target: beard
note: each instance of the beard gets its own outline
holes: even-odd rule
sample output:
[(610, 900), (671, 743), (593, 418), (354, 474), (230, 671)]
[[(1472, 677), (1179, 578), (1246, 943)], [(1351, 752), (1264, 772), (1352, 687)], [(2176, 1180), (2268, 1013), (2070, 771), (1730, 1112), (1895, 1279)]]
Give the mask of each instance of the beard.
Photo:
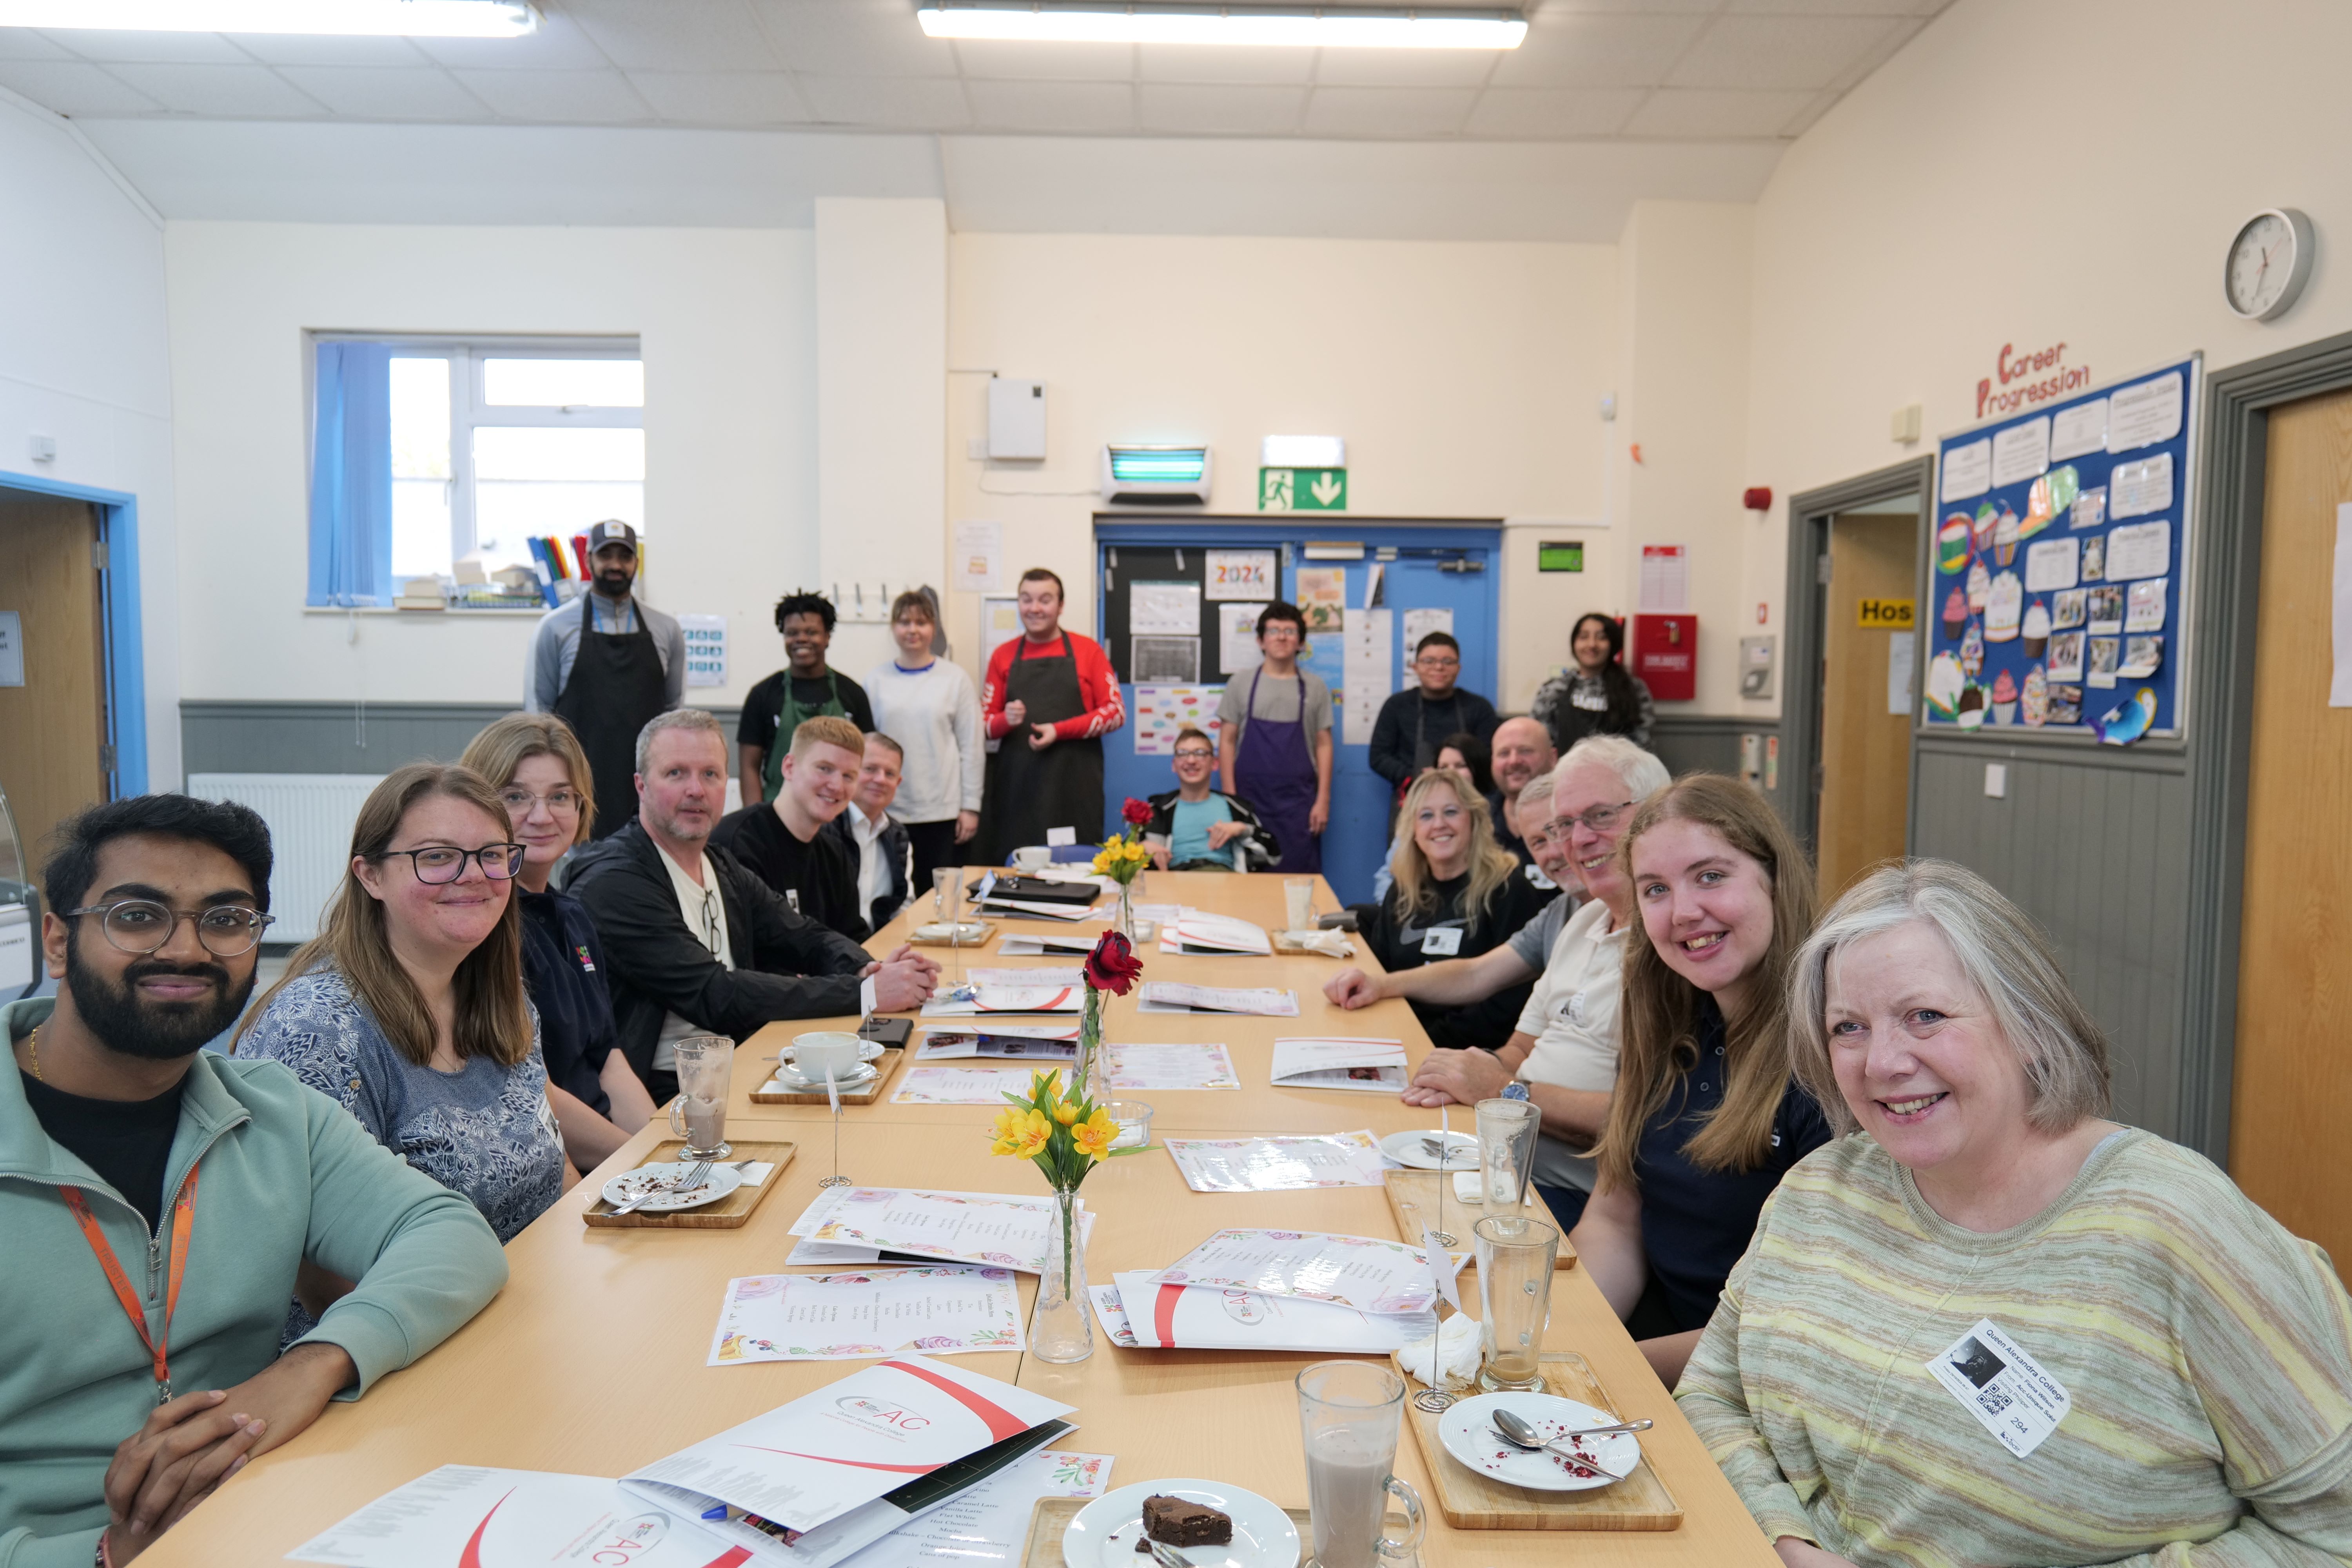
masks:
[[(134, 961), (124, 972), (118, 985), (81, 963), (76, 942), (68, 939), (66, 981), (81, 1022), (110, 1049), (125, 1056), (153, 1059), (173, 1059), (192, 1055), (234, 1023), (252, 992), (256, 975), (248, 974), (241, 986), (234, 984), (225, 967), (215, 962), (184, 966), (150, 957)], [(135, 987), (144, 978), (166, 974), (201, 977), (214, 983), (213, 998), (205, 1002), (149, 1003), (141, 998)]]
[(634, 568), (601, 567), (595, 571), (594, 579), (596, 591), (604, 596), (615, 599), (629, 595), (635, 574)]

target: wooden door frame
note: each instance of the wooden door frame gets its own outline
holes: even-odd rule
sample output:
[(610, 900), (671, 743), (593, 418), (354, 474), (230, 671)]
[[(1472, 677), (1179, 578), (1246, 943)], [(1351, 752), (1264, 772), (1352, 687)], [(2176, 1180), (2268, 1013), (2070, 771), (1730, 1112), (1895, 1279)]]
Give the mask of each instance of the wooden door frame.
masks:
[(2188, 940), (2185, 952), (2179, 1137), (2226, 1166), (2231, 1122), (2261, 563), (2270, 411), (2282, 405), (2352, 387), (2352, 331), (2206, 374), (2196, 554), (2200, 647), (2189, 675), (2192, 722), (2203, 731), (2189, 746), (2189, 818)]
[[(1927, 547), (1935, 512), (1933, 455), (1924, 456), (1793, 496), (1789, 502), (1786, 583), (1784, 592), (1785, 646), (1781, 662), (1783, 698), (1780, 729), (1780, 763), (1774, 803), (1801, 843), (1818, 860), (1818, 794), (1811, 782), (1820, 760), (1822, 712), (1819, 670), (1826, 641), (1826, 601), (1818, 564), (1828, 552), (1830, 524), (1837, 513), (1915, 492), (1920, 497), (1916, 557), (1922, 568), (1917, 603), (1927, 614)], [(1911, 848), (1916, 759), (1906, 764), (1906, 851)]]
[(106, 699), (106, 736), (111, 764), (103, 771), (108, 799), (146, 793), (150, 785), (139, 549), (138, 498), (131, 494), (0, 469), (0, 488), (86, 502), (92, 507), (99, 542), (105, 547), (105, 564), (100, 568), (103, 668), (100, 684)]

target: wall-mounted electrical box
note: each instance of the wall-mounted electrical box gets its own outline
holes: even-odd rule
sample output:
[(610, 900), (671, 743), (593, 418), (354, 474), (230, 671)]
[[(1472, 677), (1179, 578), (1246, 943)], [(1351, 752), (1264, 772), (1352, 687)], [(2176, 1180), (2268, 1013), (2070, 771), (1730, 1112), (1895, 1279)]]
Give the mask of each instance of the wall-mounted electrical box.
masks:
[(988, 383), (988, 423), (987, 457), (992, 460), (1044, 460), (1046, 457), (1045, 392), (1043, 383), (992, 376)]

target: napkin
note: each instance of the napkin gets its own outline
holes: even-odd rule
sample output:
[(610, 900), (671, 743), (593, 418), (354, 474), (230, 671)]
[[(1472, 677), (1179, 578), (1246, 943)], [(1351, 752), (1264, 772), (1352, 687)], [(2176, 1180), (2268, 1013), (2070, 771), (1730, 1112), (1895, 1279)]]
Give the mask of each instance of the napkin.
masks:
[(1481, 1353), (1480, 1322), (1458, 1312), (1444, 1321), (1433, 1334), (1413, 1341), (1392, 1353), (1399, 1369), (1434, 1388), (1476, 1377)]
[(1326, 955), (1343, 959), (1352, 956), (1353, 949), (1341, 930), (1317, 930), (1283, 931), (1279, 934), (1283, 943)]

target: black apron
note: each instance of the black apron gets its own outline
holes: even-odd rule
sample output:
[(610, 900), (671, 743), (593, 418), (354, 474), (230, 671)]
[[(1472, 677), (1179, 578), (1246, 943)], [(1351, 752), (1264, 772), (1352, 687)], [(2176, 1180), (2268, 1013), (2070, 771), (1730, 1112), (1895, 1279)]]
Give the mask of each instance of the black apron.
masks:
[(1064, 633), (1057, 654), (1031, 655), (1029, 638), (1021, 637), (1006, 679), (1006, 701), (1024, 703), (1025, 720), (1003, 737), (990, 763), (983, 837), (990, 865), (1003, 862), (1015, 848), (1045, 845), (1049, 827), (1074, 827), (1079, 843), (1098, 842), (1104, 821), (1104, 754), (1100, 739), (1061, 740), (1041, 752), (1031, 750), (1029, 725), (1064, 721), (1086, 711), (1071, 641)]
[(618, 634), (594, 631), (593, 605), (583, 605), (582, 631), (572, 668), (551, 710), (572, 727), (588, 760), (596, 803), (593, 836), (602, 838), (636, 816), (635, 751), (639, 731), (667, 706), (667, 684), (656, 645), (640, 613), (634, 631)]

